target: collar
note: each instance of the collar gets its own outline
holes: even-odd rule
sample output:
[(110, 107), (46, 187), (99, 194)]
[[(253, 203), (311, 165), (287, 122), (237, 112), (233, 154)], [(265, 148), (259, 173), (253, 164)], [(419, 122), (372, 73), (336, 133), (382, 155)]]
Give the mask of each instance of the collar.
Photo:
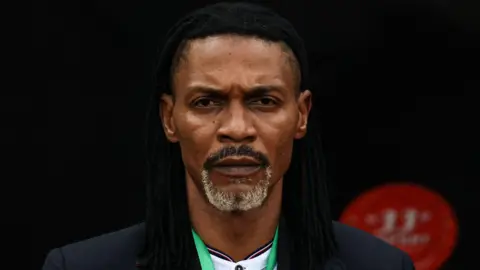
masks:
[[(296, 269), (290, 263), (290, 253), (288, 241), (288, 231), (285, 222), (283, 218), (281, 218), (279, 226), (279, 230), (277, 252), (277, 265), (275, 269), (282, 270), (289, 270)], [(256, 258), (260, 258), (252, 263), (255, 265), (263, 265), (263, 267), (257, 268), (243, 268), (246, 269), (253, 269), (251, 270), (260, 269), (264, 269), (266, 266), (267, 259), (270, 252), (270, 248), (267, 249)], [(191, 261), (192, 259), (193, 266), (192, 270), (202, 270), (200, 264), (198, 256), (195, 251), (192, 255)], [(226, 267), (218, 268), (221, 269), (235, 269), (236, 265), (233, 261), (233, 264), (225, 264)], [(265, 256), (264, 265), (261, 263), (263, 256)], [(212, 260), (216, 260), (216, 256), (212, 256)], [(214, 265), (217, 267), (218, 264), (214, 261)], [(226, 262), (230, 261), (224, 260)], [(266, 245), (268, 246), (268, 242)]]
[[(267, 243), (254, 251), (244, 258), (242, 261), (245, 261), (254, 259), (263, 255), (267, 252), (269, 253), (273, 243), (273, 239)], [(207, 249), (212, 256), (212, 257), (216, 257), (217, 259), (221, 259), (230, 262), (236, 262), (230, 256), (225, 253), (221, 252), (221, 251), (207, 245), (206, 244)]]
[(207, 248), (211, 255), (212, 261), (215, 267), (215, 270), (245, 269), (258, 270), (265, 269), (267, 265), (267, 261), (270, 253), (272, 245), (272, 241), (271, 241), (253, 252), (243, 260), (236, 262), (228, 255), (220, 251), (207, 246)]

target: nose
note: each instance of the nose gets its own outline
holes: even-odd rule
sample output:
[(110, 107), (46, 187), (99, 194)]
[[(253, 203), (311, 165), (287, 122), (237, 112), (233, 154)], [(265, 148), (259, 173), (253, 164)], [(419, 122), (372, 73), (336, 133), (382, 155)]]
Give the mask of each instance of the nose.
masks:
[(223, 117), (219, 120), (221, 121), (221, 125), (217, 132), (218, 132), (218, 140), (223, 143), (250, 143), (254, 141), (257, 137), (257, 133), (250, 115), (243, 105), (239, 104), (231, 104), (225, 111)]

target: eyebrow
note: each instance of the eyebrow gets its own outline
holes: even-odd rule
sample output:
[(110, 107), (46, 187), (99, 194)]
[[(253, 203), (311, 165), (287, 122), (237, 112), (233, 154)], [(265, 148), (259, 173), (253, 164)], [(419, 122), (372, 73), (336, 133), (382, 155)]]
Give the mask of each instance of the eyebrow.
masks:
[(261, 86), (256, 86), (250, 89), (251, 90), (247, 92), (247, 96), (262, 96), (272, 92), (278, 92), (280, 93), (282, 89), (282, 87), (277, 85), (259, 85)]
[[(249, 88), (247, 92), (246, 91), (246, 96), (254, 97), (259, 96), (265, 95), (272, 92), (281, 92), (283, 88), (282, 86), (269, 84), (271, 85), (260, 85)], [(196, 86), (192, 86), (187, 88), (189, 92), (189, 96), (195, 94), (200, 93), (205, 94), (211, 96), (223, 96), (224, 94), (222, 89), (217, 88), (209, 86), (197, 85)]]

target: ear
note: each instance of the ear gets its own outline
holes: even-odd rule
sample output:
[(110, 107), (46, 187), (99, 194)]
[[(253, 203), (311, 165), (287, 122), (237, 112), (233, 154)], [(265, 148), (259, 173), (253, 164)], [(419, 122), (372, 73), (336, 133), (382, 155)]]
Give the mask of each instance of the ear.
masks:
[(174, 123), (173, 116), (174, 103), (173, 98), (171, 95), (163, 94), (160, 99), (159, 113), (165, 135), (168, 140), (173, 143), (174, 143), (178, 142), (178, 138), (176, 136), (176, 128)]
[(305, 90), (300, 93), (297, 101), (298, 107), (299, 116), (297, 126), (297, 131), (295, 135), (295, 139), (300, 139), (304, 137), (307, 131), (307, 124), (309, 115), (312, 105), (312, 95), (310, 91), (309, 90)]

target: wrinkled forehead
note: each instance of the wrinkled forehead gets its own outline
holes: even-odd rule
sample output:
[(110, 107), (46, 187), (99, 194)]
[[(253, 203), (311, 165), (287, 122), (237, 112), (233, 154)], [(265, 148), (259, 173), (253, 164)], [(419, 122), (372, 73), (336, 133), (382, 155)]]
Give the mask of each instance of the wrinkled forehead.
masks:
[(260, 84), (277, 84), (293, 90), (298, 87), (296, 85), (299, 76), (295, 75), (297, 68), (292, 63), (294, 57), (288, 47), (279, 42), (274, 42), (268, 41), (258, 38), (233, 35), (218, 35), (189, 41), (179, 56), (173, 75), (173, 85), (176, 90), (186, 87), (188, 83), (202, 83), (213, 84), (217, 87), (226, 88), (236, 85), (240, 85), (244, 87), (250, 87)]

